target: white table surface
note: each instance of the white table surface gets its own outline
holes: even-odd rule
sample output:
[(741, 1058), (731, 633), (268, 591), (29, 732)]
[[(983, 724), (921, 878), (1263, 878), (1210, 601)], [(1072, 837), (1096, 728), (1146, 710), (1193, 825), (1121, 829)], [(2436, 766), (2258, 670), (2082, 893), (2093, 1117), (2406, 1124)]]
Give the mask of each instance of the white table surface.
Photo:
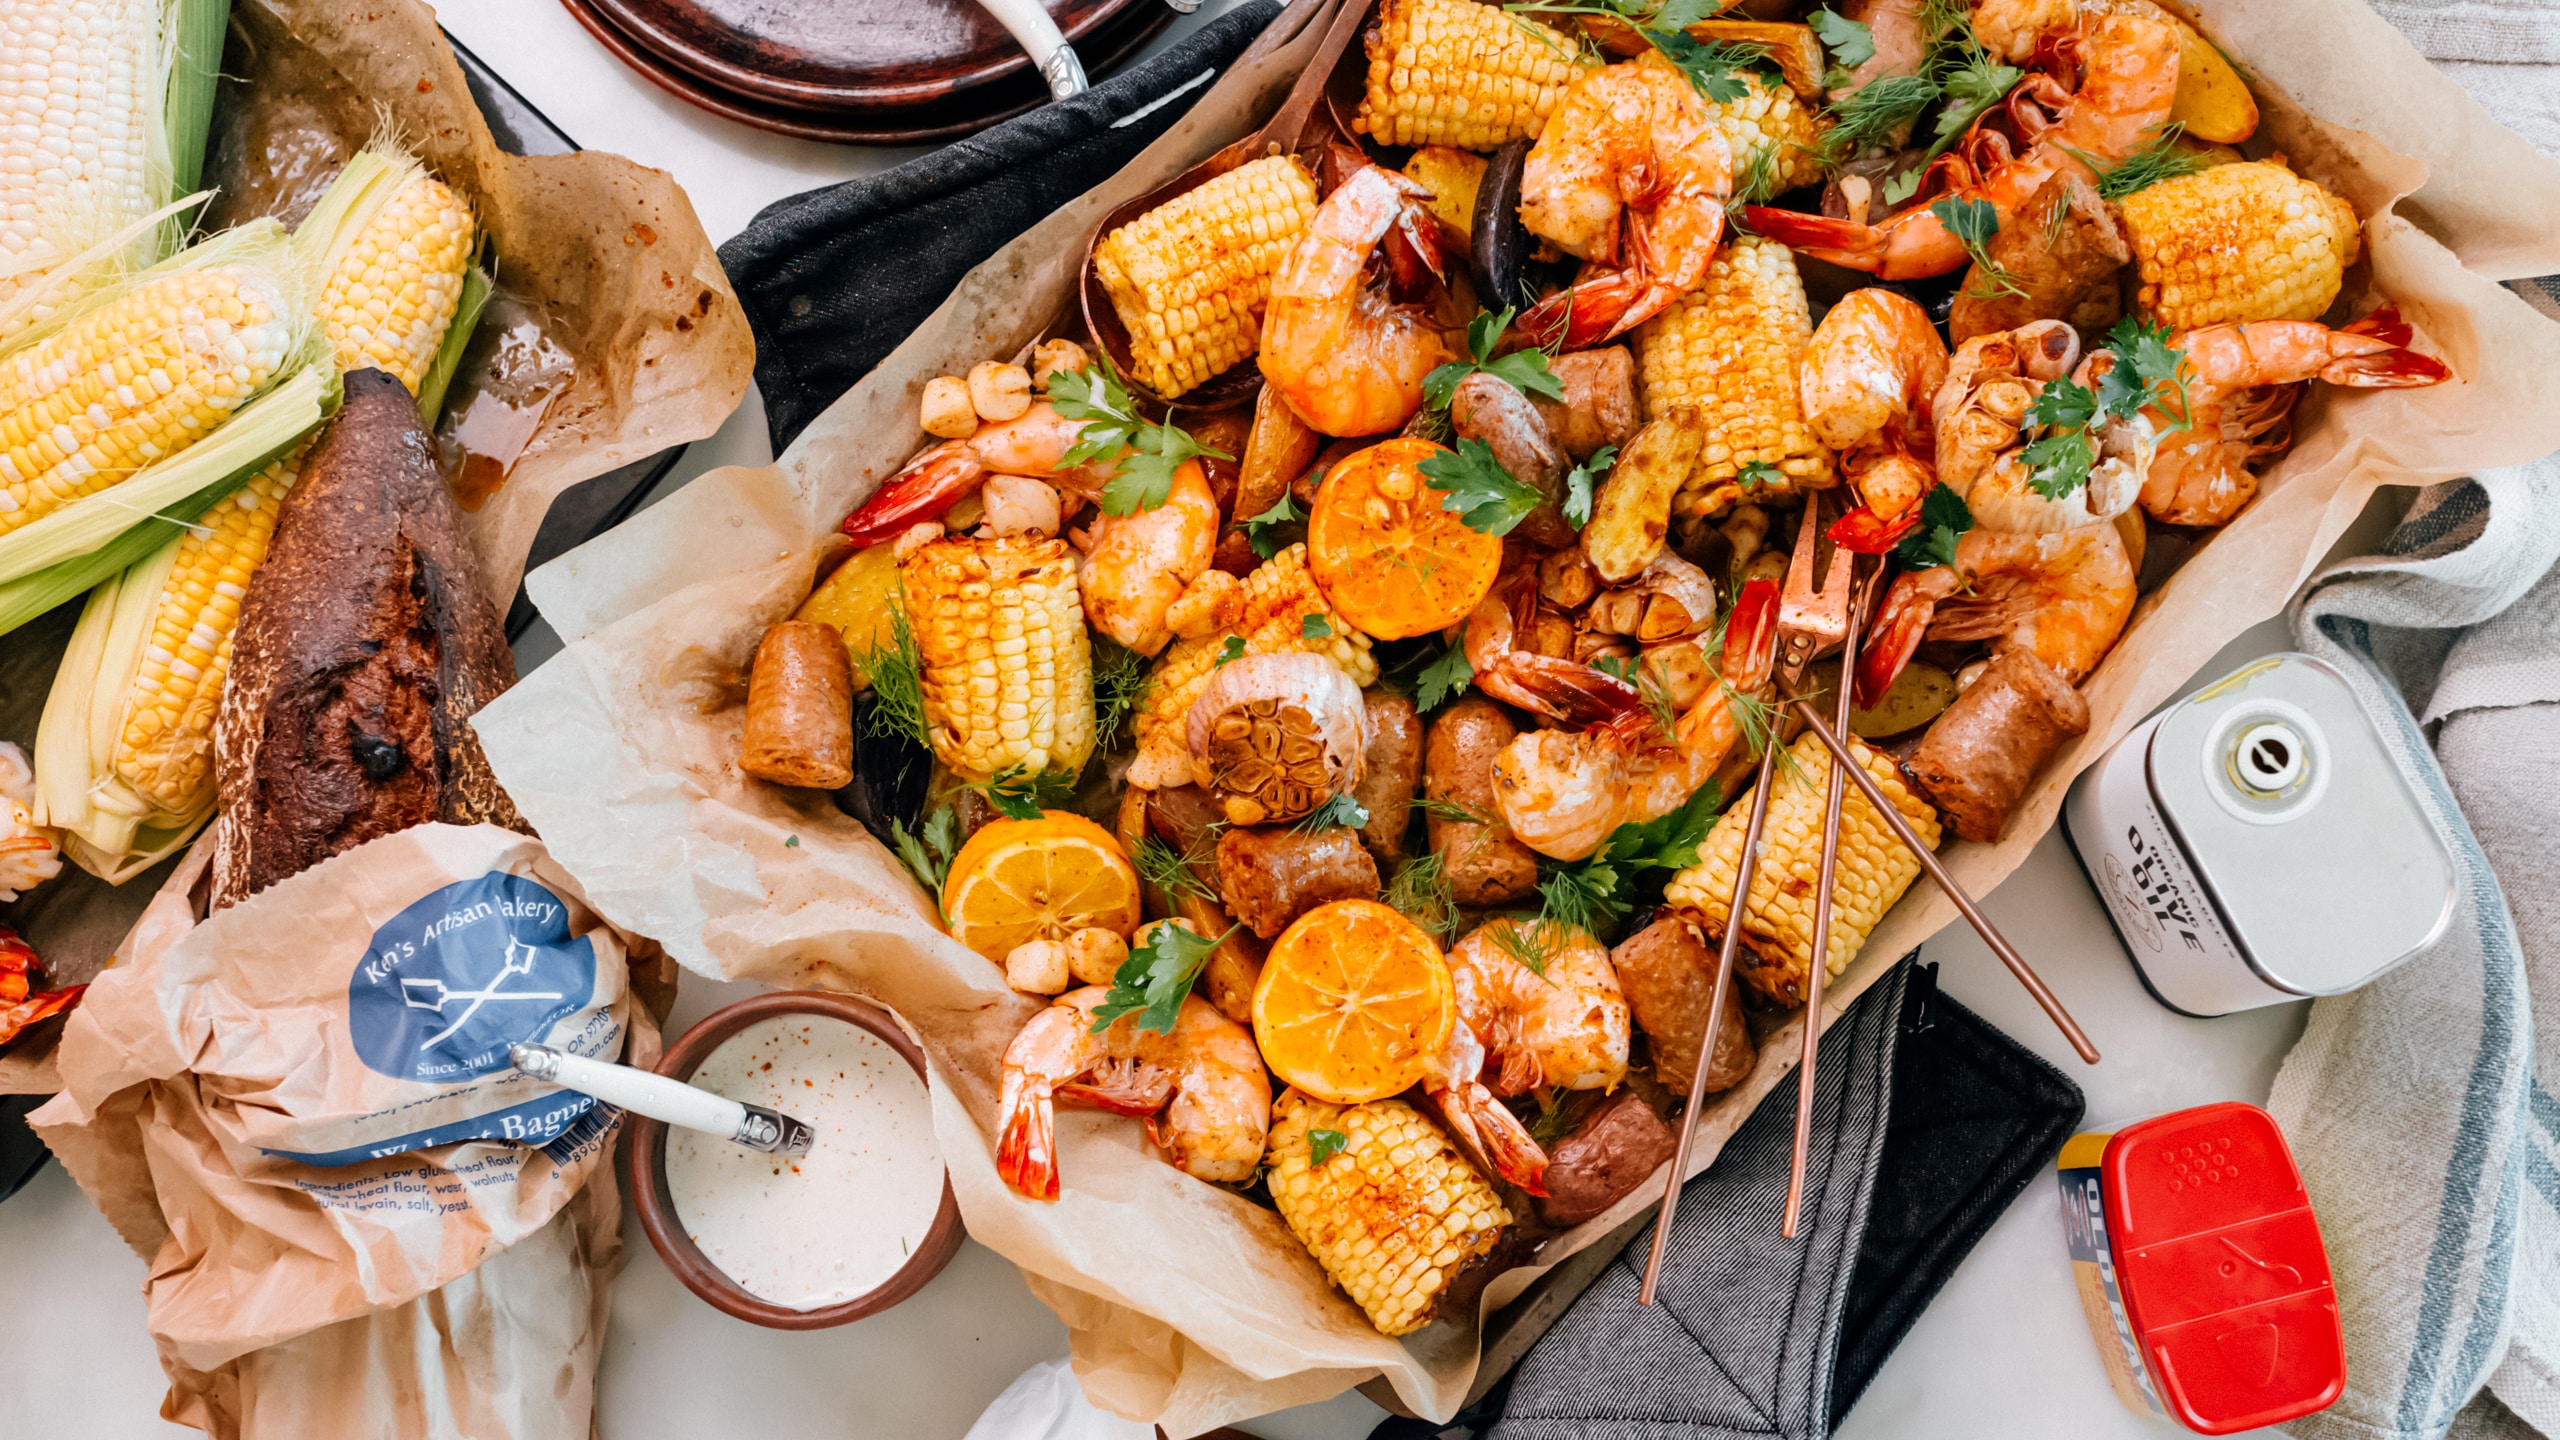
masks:
[[(609, 1440), (742, 1435), (764, 1440), (957, 1440), (987, 1402), (1028, 1365), (1066, 1352), (1066, 1332), (1003, 1260), (972, 1241), (923, 1293), (889, 1313), (834, 1330), (790, 1335), (734, 1321), (694, 1299), (661, 1265), (634, 1224), (625, 1225), (630, 1261), (617, 1283), (600, 1376), (600, 1433)], [(1926, 945), (1943, 989), (2063, 1069), (2087, 1094), (2086, 1128), (2103, 1129), (2173, 1109), (2231, 1098), (2262, 1103), (2307, 1007), (2287, 1006), (2204, 1022), (2172, 1014), (2145, 995), (2070, 851), (2055, 833), (1985, 906), (2071, 1007), (2107, 1058), (2083, 1067), (1976, 936), (1959, 924)], [(2069, 1435), (2081, 1440), (2159, 1440), (2186, 1432), (2124, 1411), (2113, 1399), (2079, 1310), (2053, 1188), (2040, 1179), (1990, 1231), (1923, 1315), (1837, 1433), (1845, 1440), (1988, 1440)], [(144, 1328), (143, 1261), (128, 1250), (56, 1166), (0, 1208), (0, 1353), (10, 1357), (0, 1389), (0, 1437), (159, 1440), (196, 1433), (157, 1418), (164, 1383)], [(673, 172), (715, 238), (735, 234), (763, 205), (806, 188), (880, 169), (917, 152), (825, 146), (768, 135), (697, 111), (623, 69), (553, 0), (449, 0), (438, 9), (448, 28), (573, 138)], [(1352, 1393), (1245, 1423), (1266, 1440), (1356, 1440), (1383, 1412)], [(753, 394), (717, 435), (692, 447), (664, 489), (718, 465), (769, 462), (761, 408)], [(2280, 624), (2254, 628), (2195, 677), (2197, 683), (2286, 644)], [(687, 979), (670, 1033), (750, 988)], [(2340, 549), (2374, 538), (2390, 517), (2373, 512)], [(518, 649), (529, 666), (557, 647), (538, 635)]]

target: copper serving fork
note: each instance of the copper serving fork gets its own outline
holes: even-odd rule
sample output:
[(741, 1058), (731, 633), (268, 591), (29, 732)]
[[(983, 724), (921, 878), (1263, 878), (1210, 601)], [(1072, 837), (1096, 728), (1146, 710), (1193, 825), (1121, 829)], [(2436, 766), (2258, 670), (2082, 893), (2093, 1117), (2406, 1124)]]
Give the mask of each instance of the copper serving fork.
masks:
[[(1849, 636), (1854, 557), (1845, 547), (1836, 547), (1821, 590), (1814, 589), (1812, 575), (1820, 528), (1817, 503), (1806, 503), (1778, 610), (1773, 666), (1790, 695), (1806, 667), (1826, 644), (1839, 644)], [(1747, 829), (1739, 858), (1704, 1035), (1717, 1035), (1732, 981), (1748, 898), (1757, 867), (1779, 745), (1773, 728), (1764, 737)], [(1704, 1092), (1708, 1056), (1702, 1053), (1693, 1076), (1639, 1293), (1639, 1304), (1652, 1304), (1682, 1189)], [(1798, 1143), (1798, 1171), (1800, 1176), (1802, 1143)]]

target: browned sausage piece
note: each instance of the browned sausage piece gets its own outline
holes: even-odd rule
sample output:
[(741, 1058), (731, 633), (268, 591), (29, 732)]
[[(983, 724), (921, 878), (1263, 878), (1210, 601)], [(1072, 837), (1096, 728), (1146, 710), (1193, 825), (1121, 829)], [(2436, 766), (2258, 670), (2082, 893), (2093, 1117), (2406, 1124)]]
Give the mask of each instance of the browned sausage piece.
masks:
[(1536, 1202), (1540, 1218), (1553, 1227), (1571, 1227), (1598, 1215), (1646, 1181), (1672, 1156), (1677, 1140), (1672, 1130), (1638, 1094), (1624, 1090), (1599, 1108), (1576, 1132), (1554, 1146), (1545, 1175), (1548, 1194)]
[(1377, 688), (1363, 693), (1371, 736), (1362, 777), (1352, 794), (1370, 817), (1358, 833), (1383, 872), (1392, 870), (1404, 857), (1411, 819), (1412, 803), (1420, 784), (1423, 761), (1423, 728), (1412, 698)]
[(1379, 870), (1354, 829), (1329, 825), (1309, 832), (1285, 828), (1231, 828), (1222, 835), (1217, 846), (1219, 887), (1226, 908), (1254, 934), (1266, 940), (1278, 935), (1298, 916), (1319, 905), (1347, 898), (1377, 898), (1380, 888)]
[(2018, 212), (2019, 221), (2004, 227), (1990, 243), (1988, 256), (2007, 275), (2007, 284), (1989, 284), (1977, 266), (1953, 303), (1947, 324), (1956, 345), (1975, 335), (2012, 330), (2040, 320), (2063, 319), (2088, 329), (2103, 330), (2120, 314), (2117, 274), (2132, 256), (2115, 214), (2086, 177), (2059, 172), (2047, 180)]
[(1546, 499), (1519, 522), (1515, 530), (1524, 540), (1545, 548), (1560, 548), (1572, 545), (1575, 533), (1559, 509), (1569, 462), (1542, 413), (1523, 392), (1490, 373), (1478, 371), (1462, 380), (1452, 394), (1449, 416), (1456, 437), (1484, 442), (1497, 462), (1510, 476), (1542, 494)]
[(1996, 842), (2035, 774), (2065, 740), (2085, 732), (2090, 720), (2086, 702), (2072, 685), (2023, 646), (2006, 646), (1930, 728), (1905, 768), (1951, 820), (1960, 838), (1980, 842)]
[(1623, 346), (1609, 346), (1556, 357), (1549, 365), (1562, 384), (1565, 398), (1559, 402), (1534, 397), (1533, 402), (1557, 443), (1576, 461), (1586, 460), (1603, 446), (1623, 446), (1640, 427), (1633, 354)]
[[(1508, 717), (1490, 700), (1471, 694), (1451, 705), (1430, 723), (1426, 747), (1423, 788), (1428, 799), (1441, 803), (1427, 819), (1430, 848), (1442, 856), (1454, 901), (1461, 906), (1482, 907), (1506, 903), (1531, 893), (1537, 882), (1537, 857), (1500, 822), (1492, 765), (1517, 732)], [(1460, 807), (1485, 820), (1481, 823), (1440, 813), (1445, 807)]]
[(757, 649), (752, 669), (739, 764), (744, 772), (781, 785), (832, 788), (847, 784), (852, 776), (851, 675), (844, 643), (835, 627), (818, 622), (786, 621), (769, 628)]
[[(1692, 1080), (1711, 1007), (1717, 952), (1692, 923), (1667, 914), (1611, 951), (1612, 962), (1635, 1019), (1650, 1041), (1657, 1077), (1668, 1087), (1685, 1093)], [(1706, 1089), (1709, 1094), (1731, 1087), (1752, 1071), (1757, 1051), (1731, 980), (1709, 1066)]]

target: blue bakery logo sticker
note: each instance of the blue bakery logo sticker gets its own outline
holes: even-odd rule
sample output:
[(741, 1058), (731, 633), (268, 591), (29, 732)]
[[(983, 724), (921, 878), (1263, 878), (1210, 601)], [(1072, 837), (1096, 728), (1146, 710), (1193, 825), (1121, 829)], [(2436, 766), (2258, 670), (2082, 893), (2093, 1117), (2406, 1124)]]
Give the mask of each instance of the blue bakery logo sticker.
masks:
[(545, 887), (519, 876), (495, 872), (444, 887), (408, 907), (374, 933), (367, 957), (357, 965), (348, 988), (351, 1044), (367, 1068), (399, 1080), (449, 1084), (508, 1068), (511, 1043), (543, 1040), (557, 1022), (586, 1008), (594, 991), (597, 958), (591, 940), (570, 934), (566, 904)]

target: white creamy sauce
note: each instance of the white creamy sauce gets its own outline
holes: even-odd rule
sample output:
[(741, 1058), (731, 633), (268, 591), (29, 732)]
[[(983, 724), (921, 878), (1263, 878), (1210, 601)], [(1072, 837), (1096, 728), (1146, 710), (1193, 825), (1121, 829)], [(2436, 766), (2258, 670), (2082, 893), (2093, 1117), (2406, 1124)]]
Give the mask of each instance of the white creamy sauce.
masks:
[(932, 1132), (926, 1085), (892, 1047), (856, 1025), (827, 1016), (799, 1013), (756, 1022), (718, 1046), (691, 1075), (692, 1083), (732, 1099), (781, 1111), (814, 1127), (817, 1136), (809, 1154), (794, 1160), (770, 1156), (698, 1131), (669, 1129), (665, 1168), (678, 1221), (705, 1257), (754, 1296), (804, 1312), (846, 1302), (885, 1284), (923, 1242), (938, 1210), (946, 1173)]

